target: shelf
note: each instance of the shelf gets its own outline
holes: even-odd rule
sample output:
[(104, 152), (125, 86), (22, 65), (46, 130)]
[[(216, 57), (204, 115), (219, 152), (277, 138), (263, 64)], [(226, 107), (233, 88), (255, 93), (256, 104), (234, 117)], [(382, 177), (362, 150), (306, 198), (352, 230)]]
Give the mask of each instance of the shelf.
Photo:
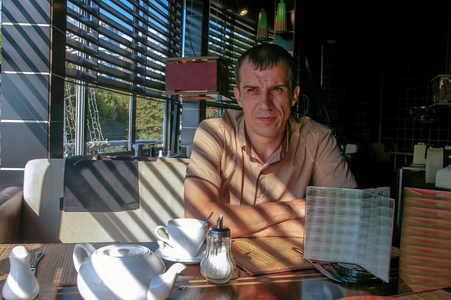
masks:
[(451, 102), (446, 103), (444, 102), (442, 103), (435, 103), (431, 105), (428, 106), (431, 108), (436, 108), (447, 107), (451, 107)]
[(204, 100), (212, 100), (217, 101), (219, 96), (221, 97), (221, 101), (224, 101), (231, 102), (235, 100), (221, 94), (217, 91), (211, 90), (213, 91), (209, 91), (205, 90), (206, 91), (167, 91), (162, 93), (163, 96), (180, 96), (182, 99), (187, 100), (197, 100), (195, 101)]

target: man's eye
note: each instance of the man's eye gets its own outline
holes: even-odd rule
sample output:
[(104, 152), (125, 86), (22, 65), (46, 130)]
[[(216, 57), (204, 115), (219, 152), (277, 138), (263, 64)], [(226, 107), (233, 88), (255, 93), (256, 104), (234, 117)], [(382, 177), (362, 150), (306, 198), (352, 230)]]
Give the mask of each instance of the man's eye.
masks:
[(254, 88), (250, 88), (246, 89), (246, 92), (251, 93), (251, 92), (255, 92), (257, 90)]

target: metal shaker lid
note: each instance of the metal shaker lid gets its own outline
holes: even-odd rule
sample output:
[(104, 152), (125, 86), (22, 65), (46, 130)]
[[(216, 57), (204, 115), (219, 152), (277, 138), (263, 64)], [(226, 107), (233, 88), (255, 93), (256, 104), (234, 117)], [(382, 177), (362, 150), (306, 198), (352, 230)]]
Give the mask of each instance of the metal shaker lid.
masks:
[(209, 236), (213, 237), (222, 238), (226, 237), (230, 237), (230, 232), (229, 228), (223, 226), (223, 215), (219, 215), (221, 216), (217, 219), (217, 222), (216, 227), (210, 227), (208, 233)]

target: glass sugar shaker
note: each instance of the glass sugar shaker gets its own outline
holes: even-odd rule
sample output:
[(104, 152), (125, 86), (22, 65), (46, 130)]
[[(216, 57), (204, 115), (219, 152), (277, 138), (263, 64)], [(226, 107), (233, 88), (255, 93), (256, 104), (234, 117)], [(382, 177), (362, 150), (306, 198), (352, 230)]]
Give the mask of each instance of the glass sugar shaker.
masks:
[(235, 262), (232, 255), (231, 248), (231, 241), (232, 241), (229, 228), (223, 226), (223, 214), (217, 219), (217, 223), (216, 227), (210, 227), (207, 234), (207, 246), (205, 254), (200, 264), (200, 269), (201, 273), (209, 282), (216, 283), (227, 283), (232, 278), (235, 268)]

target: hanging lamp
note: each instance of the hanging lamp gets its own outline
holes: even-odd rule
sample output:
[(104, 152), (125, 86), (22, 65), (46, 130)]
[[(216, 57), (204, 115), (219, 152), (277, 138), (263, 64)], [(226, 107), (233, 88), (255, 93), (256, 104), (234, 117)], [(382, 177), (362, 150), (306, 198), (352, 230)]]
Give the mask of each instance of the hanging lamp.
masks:
[(286, 12), (286, 5), (284, 2), (284, 0), (280, 0), (280, 1), (277, 6), (276, 18), (275, 23), (274, 29), (275, 33), (282, 33), (287, 31)]
[(240, 16), (244, 16), (248, 13), (248, 9), (246, 8), (239, 8), (239, 14)]
[(259, 41), (267, 40), (268, 38), (268, 34), (267, 15), (265, 9), (262, 8), (260, 12), (259, 11), (258, 22), (258, 27), (257, 31), (256, 40)]

